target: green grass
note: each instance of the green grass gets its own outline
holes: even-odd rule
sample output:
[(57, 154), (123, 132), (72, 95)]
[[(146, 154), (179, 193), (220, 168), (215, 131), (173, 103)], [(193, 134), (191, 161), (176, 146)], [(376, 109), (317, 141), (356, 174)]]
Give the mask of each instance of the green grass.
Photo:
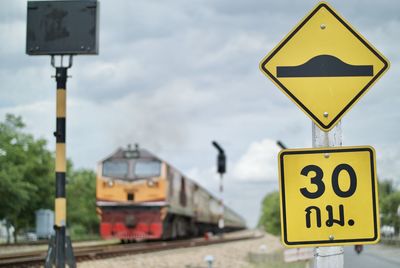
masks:
[(78, 241), (87, 241), (98, 240), (102, 240), (102, 238), (97, 234), (84, 234), (86, 235), (78, 234), (71, 234), (71, 240), (75, 242)]

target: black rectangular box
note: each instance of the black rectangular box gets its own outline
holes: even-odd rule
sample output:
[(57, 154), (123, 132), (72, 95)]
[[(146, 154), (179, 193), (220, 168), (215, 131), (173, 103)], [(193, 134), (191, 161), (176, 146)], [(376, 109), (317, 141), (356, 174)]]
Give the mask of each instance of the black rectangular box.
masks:
[(98, 20), (99, 5), (97, 1), (91, 0), (87, 1), (28, 1), (26, 52), (29, 55), (59, 55), (94, 54), (98, 54), (98, 33), (99, 29)]

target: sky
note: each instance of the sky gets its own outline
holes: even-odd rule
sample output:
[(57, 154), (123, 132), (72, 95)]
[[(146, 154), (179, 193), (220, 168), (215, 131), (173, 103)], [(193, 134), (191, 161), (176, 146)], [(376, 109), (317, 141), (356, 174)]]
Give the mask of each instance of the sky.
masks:
[[(67, 108), (67, 154), (77, 168), (96, 169), (97, 162), (118, 148), (136, 143), (156, 154), (212, 192), (218, 194), (219, 178), (216, 173), (216, 151), (210, 143), (215, 139), (226, 151), (228, 162), (228, 170), (224, 177), (225, 203), (246, 218), (249, 226), (256, 226), (260, 213), (260, 204), (265, 194), (278, 189), (277, 156), (280, 149), (276, 144), (277, 139), (292, 149), (312, 147), (311, 120), (260, 72), (259, 63), (278, 43), (318, 2), (302, 0), (263, 1), (259, 0), (195, 0), (191, 1), (179, 0), (162, 1), (150, 0), (100, 0), (99, 56), (75, 56), (67, 84), (68, 103)], [(400, 184), (400, 95), (398, 91), (400, 76), (398, 45), (400, 41), (400, 2), (395, 0), (351, 0), (328, 2), (391, 62), (391, 68), (342, 119), (343, 146), (370, 145), (377, 150), (377, 170), (379, 179), (391, 179)], [(0, 0), (0, 120), (4, 120), (6, 113), (21, 115), (27, 126), (26, 130), (36, 137), (48, 139), (48, 148), (54, 151), (55, 141), (52, 135), (55, 127), (55, 82), (49, 56), (29, 56), (25, 54), (27, 2), (22, 0)]]

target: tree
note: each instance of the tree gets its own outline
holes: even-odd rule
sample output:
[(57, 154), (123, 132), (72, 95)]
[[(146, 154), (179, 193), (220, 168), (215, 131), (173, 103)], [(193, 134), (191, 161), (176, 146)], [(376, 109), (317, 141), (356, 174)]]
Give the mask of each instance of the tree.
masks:
[(260, 219), (258, 225), (264, 228), (264, 230), (270, 233), (275, 235), (279, 235), (280, 233), (281, 226), (280, 225), (280, 213), (279, 196), (279, 192), (275, 191), (268, 194), (267, 194), (263, 200), (262, 205), (262, 210)]
[(382, 181), (378, 181), (379, 183), (379, 196), (380, 200), (387, 198), (385, 197), (387, 196), (395, 191), (395, 188), (393, 184), (393, 181), (389, 180), (384, 180)]
[[(36, 139), (31, 135), (24, 132), (24, 124), (21, 117), (7, 114), (4, 122), (0, 122), (0, 219), (6, 219), (7, 223), (14, 225), (16, 238), (17, 233), (35, 226), (35, 211), (39, 209), (54, 209), (55, 183), (53, 152), (46, 150), (46, 141), (42, 139)], [(95, 195), (96, 187), (95, 172), (86, 169), (74, 170), (72, 162), (68, 159), (67, 166), (67, 221), (72, 233), (77, 235), (98, 233), (98, 220), (96, 212), (96, 200)]]
[(15, 239), (18, 231), (32, 226), (35, 218), (34, 212), (40, 208), (51, 208), (53, 199), (51, 198), (54, 194), (53, 165), (54, 161), (51, 153), (46, 148), (46, 141), (43, 139), (36, 139), (31, 135), (23, 132), (24, 124), (21, 117), (9, 114), (7, 114), (4, 122), (0, 122), (0, 219), (5, 219), (15, 226)]
[(95, 174), (92, 170), (82, 169), (75, 171), (71, 168), (67, 178), (67, 197), (69, 197), (67, 202), (68, 212), (67, 219), (69, 227), (73, 236), (80, 236), (86, 234), (97, 234), (98, 230), (99, 220), (96, 213), (96, 178)]
[(394, 226), (396, 232), (400, 229), (400, 216), (396, 213), (400, 205), (400, 191), (396, 190), (392, 182), (394, 181), (386, 180), (379, 183), (379, 196), (380, 204), (381, 224), (384, 225)]

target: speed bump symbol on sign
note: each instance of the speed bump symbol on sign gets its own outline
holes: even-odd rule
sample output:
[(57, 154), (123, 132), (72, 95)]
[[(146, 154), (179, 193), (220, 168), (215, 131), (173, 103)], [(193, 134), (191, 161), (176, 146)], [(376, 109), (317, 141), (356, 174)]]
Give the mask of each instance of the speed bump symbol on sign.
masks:
[(279, 171), (282, 238), (283, 243), (289, 247), (312, 246), (328, 246), (348, 244), (371, 244), (379, 242), (379, 216), (375, 156), (374, 148), (368, 146), (360, 147), (344, 147), (282, 150), (279, 155)]
[(344, 115), (367, 91), (383, 74), (389, 67), (389, 61), (381, 54), (327, 3), (321, 2), (260, 62), (260, 70), (269, 78), (302, 110), (324, 131), (328, 131), (333, 128)]

